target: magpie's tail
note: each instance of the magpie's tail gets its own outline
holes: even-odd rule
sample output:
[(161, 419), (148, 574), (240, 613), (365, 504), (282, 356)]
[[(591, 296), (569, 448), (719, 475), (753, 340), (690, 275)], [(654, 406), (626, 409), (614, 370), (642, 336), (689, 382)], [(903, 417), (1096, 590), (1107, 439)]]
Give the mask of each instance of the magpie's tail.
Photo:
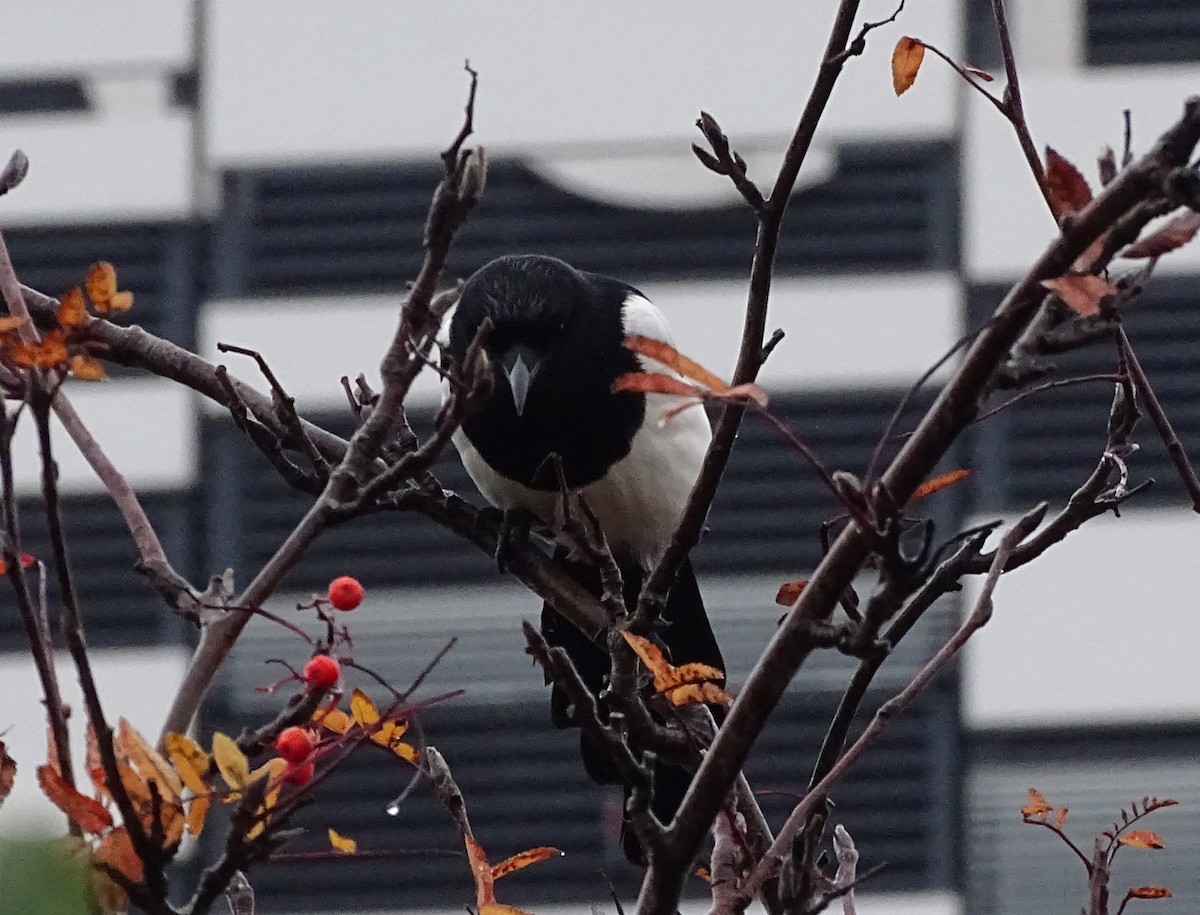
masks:
[[(690, 561), (685, 561), (670, 593), (663, 617), (665, 625), (657, 637), (673, 665), (701, 662), (724, 671), (724, 662), (707, 616)], [(546, 603), (542, 615), (542, 632), (549, 644), (564, 647), (590, 691), (598, 696), (607, 684), (610, 666), (608, 655)], [(691, 781), (691, 773), (677, 766), (661, 762), (656, 768), (651, 809), (662, 823), (672, 819)], [(606, 749), (581, 733), (580, 744), (584, 766), (590, 778), (600, 784), (616, 784), (622, 781)], [(563, 729), (577, 726), (572, 717), (568, 696), (555, 684), (551, 694), (551, 713), (553, 724)], [(644, 571), (630, 562), (622, 565), (626, 605), (631, 607), (636, 603), (644, 578)], [(622, 838), (625, 854), (633, 863), (645, 864), (645, 857), (629, 824), (624, 822)], [(594, 568), (578, 565), (571, 568), (580, 581), (597, 595), (602, 591)], [(724, 708), (711, 707), (719, 724), (723, 718)], [(600, 701), (600, 715), (607, 718), (608, 708)]]

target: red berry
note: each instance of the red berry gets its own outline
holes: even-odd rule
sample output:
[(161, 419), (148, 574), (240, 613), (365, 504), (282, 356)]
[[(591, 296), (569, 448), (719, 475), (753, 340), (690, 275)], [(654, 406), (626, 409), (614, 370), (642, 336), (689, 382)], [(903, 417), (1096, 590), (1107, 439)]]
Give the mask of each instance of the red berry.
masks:
[(364, 590), (361, 584), (354, 578), (350, 576), (342, 576), (335, 579), (330, 583), (328, 591), (328, 599), (334, 608), (343, 611), (350, 611), (356, 608), (361, 602), (364, 595)]
[(313, 762), (309, 761), (300, 765), (294, 765), (289, 767), (284, 774), (284, 778), (293, 785), (302, 786), (308, 784), (313, 778), (315, 770), (315, 766)]
[(340, 666), (336, 660), (328, 655), (320, 654), (313, 657), (306, 665), (303, 672), (304, 680), (314, 689), (325, 691), (332, 689), (337, 683), (340, 677)]
[(280, 757), (289, 762), (296, 764), (304, 762), (311, 755), (313, 748), (313, 743), (309, 733), (306, 729), (296, 726), (285, 728), (278, 736), (275, 743), (276, 749)]

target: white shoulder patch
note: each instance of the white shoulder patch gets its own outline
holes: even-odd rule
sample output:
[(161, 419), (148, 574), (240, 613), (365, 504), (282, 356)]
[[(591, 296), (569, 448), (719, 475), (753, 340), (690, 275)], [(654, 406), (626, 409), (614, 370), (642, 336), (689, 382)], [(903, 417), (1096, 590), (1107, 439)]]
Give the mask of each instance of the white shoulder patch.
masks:
[[(663, 313), (645, 297), (631, 293), (625, 300), (622, 306), (622, 316), (623, 328), (626, 336), (641, 336), (667, 344), (673, 348), (675, 344), (669, 326)], [(644, 372), (673, 375), (675, 377), (682, 377), (661, 363), (639, 354), (638, 358)]]
[(625, 300), (622, 306), (622, 321), (626, 336), (639, 335), (675, 346), (666, 318), (659, 309), (643, 296), (631, 293)]

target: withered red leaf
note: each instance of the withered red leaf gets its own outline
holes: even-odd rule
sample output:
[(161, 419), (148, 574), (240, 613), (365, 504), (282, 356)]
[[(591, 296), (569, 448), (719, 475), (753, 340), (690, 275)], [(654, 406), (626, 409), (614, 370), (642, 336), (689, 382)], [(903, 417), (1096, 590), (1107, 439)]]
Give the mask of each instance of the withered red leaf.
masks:
[(1056, 218), (1068, 213), (1080, 210), (1092, 200), (1092, 192), (1085, 178), (1072, 163), (1048, 145), (1046, 151), (1046, 176), (1051, 204)]
[(1126, 258), (1155, 258), (1170, 252), (1186, 244), (1194, 238), (1200, 229), (1200, 213), (1189, 209), (1183, 209), (1150, 235), (1140, 239), (1122, 251), (1120, 256)]

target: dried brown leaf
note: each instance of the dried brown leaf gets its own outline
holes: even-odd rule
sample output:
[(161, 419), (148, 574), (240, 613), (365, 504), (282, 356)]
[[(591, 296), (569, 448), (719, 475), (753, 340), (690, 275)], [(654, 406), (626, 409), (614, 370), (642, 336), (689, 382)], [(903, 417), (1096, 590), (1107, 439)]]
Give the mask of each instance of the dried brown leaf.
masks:
[(1065, 275), (1054, 279), (1043, 280), (1040, 285), (1058, 295), (1067, 306), (1078, 315), (1085, 317), (1099, 314), (1101, 304), (1107, 297), (1118, 295), (1118, 289), (1097, 276), (1087, 275)]
[(1164, 841), (1158, 834), (1148, 830), (1134, 830), (1118, 837), (1117, 843), (1131, 847), (1155, 850), (1164, 848)]
[(1039, 790), (1032, 788), (1028, 789), (1028, 804), (1020, 809), (1023, 817), (1031, 817), (1042, 816), (1051, 812), (1053, 808), (1046, 800)]
[(891, 67), (894, 91), (897, 96), (901, 95), (909, 89), (914, 83), (922, 63), (925, 52), (925, 45), (917, 39), (907, 36), (902, 36), (894, 47), (891, 63)]

